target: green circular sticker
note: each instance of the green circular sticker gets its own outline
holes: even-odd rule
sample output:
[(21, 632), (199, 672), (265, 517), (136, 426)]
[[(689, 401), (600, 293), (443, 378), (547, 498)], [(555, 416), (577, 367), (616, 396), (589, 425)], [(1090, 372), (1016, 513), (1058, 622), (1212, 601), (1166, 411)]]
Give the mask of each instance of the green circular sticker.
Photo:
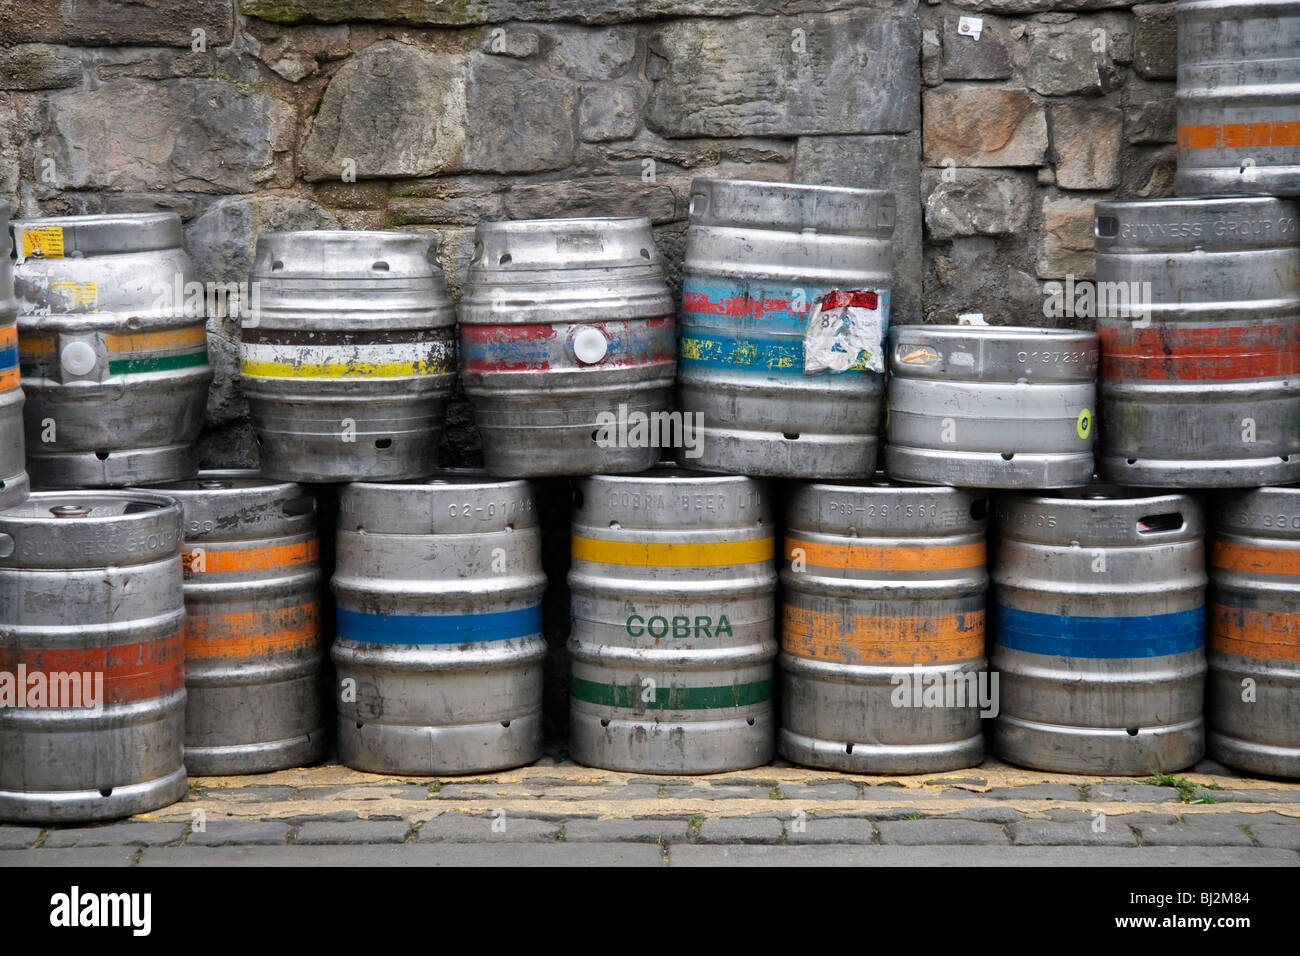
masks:
[(1092, 414), (1089, 408), (1084, 408), (1078, 415), (1076, 428), (1078, 436), (1082, 439), (1087, 439), (1091, 433), (1092, 423)]

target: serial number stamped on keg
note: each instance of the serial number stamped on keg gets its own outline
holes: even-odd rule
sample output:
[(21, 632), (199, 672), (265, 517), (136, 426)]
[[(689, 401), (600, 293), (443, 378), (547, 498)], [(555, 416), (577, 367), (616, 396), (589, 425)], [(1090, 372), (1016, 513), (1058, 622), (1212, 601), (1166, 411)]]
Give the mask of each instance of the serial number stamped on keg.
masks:
[(1044, 364), (1096, 364), (1099, 360), (1099, 350), (1053, 351), (1038, 351), (1021, 351), (1017, 353), (1017, 361), (1022, 363), (1037, 362)]
[(1258, 512), (1243, 512), (1236, 513), (1236, 523), (1243, 526), (1257, 527), (1265, 529), (1294, 530), (1300, 530), (1300, 515), (1273, 514)]
[(532, 502), (526, 499), (513, 498), (477, 504), (467, 503), (451, 503), (448, 507), (449, 518), (477, 518), (481, 520), (489, 520), (499, 516), (512, 517), (532, 512)]
[(827, 509), (830, 515), (838, 515), (846, 518), (861, 517), (869, 519), (908, 519), (912, 518), (931, 519), (928, 523), (933, 526), (942, 528), (959, 527), (970, 524), (972, 520), (970, 514), (959, 509), (942, 508), (936, 503), (914, 503), (896, 504), (872, 503), (859, 506), (850, 501), (838, 501), (832, 500), (827, 503)]
[(1025, 512), (1010, 510), (998, 510), (997, 515), (998, 522), (1004, 524), (1018, 525), (1022, 527), (1054, 528), (1058, 520), (1056, 515), (1037, 512)]

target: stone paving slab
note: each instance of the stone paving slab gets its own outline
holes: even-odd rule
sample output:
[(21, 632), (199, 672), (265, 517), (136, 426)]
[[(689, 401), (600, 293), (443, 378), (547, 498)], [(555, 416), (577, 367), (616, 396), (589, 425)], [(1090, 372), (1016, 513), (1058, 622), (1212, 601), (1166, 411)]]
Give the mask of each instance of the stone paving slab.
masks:
[(32, 847), (43, 831), (40, 827), (0, 825), (0, 850), (17, 849), (23, 849)]
[(1038, 866), (1163, 867), (1192, 866), (1296, 866), (1300, 859), (1293, 851), (1230, 847), (1025, 847), (871, 846), (708, 846), (691, 845), (671, 848), (671, 866), (928, 866), (949, 867)]
[[(198, 778), (184, 801), (149, 814), (107, 825), (51, 828), (0, 826), (0, 865), (79, 865), (82, 858), (103, 865), (235, 865), (294, 861), (418, 865), (543, 864), (552, 849), (563, 846), (556, 863), (644, 865), (695, 859), (768, 861), (764, 849), (800, 865), (810, 851), (827, 852), (830, 862), (940, 863), (991, 861), (1133, 865), (1135, 861), (1300, 863), (1300, 783), (1251, 779), (1206, 762), (1162, 786), (1153, 781), (1024, 771), (990, 759), (976, 769), (941, 775), (885, 777), (802, 769), (779, 762), (753, 770), (699, 777), (616, 773), (585, 768), (550, 754), (530, 767), (496, 774), (434, 779), (366, 774), (329, 764), (249, 777)], [(1101, 852), (1134, 854), (1116, 864)], [(1093, 832), (1098, 812), (1104, 815), (1105, 832)]]
[[(589, 843), (573, 844), (552, 842), (508, 845), (439, 843), (353, 846), (213, 847), (178, 847), (146, 848), (138, 865), (144, 867), (173, 866), (453, 866), (633, 866), (658, 867), (664, 865), (661, 851), (655, 844)], [(37, 854), (42, 850), (6, 852)], [(5, 863), (4, 855), (0, 853), (0, 866)]]

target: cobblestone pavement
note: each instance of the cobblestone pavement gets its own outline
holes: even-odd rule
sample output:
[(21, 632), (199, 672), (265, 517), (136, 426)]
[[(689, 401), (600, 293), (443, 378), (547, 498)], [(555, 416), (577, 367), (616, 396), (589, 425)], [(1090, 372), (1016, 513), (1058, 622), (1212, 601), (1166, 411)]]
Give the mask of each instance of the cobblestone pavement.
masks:
[(607, 772), (577, 766), (555, 749), (536, 764), (509, 772), (436, 780), (359, 773), (334, 764), (248, 777), (194, 778), (187, 799), (163, 810), (100, 826), (47, 828), (0, 825), (0, 866), (378, 865), (633, 865), (640, 866), (769, 865), (1300, 865), (1300, 784), (1241, 777), (1210, 761), (1161, 782), (1041, 773), (989, 761), (977, 769), (933, 776), (875, 777), (813, 771), (781, 764), (707, 777), (663, 777)]

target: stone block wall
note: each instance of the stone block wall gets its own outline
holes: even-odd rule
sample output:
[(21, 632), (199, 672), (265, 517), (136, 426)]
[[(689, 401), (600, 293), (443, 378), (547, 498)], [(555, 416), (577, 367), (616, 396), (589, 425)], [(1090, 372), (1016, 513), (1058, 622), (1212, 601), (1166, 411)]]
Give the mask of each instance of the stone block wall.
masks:
[[(338, 227), (434, 232), (455, 292), (479, 219), (633, 214), (651, 217), (677, 291), (690, 180), (718, 176), (891, 188), (898, 196), (893, 322), (947, 321), (964, 312), (983, 312), (991, 322), (1042, 323), (1042, 280), (1091, 274), (1091, 203), (1099, 197), (1169, 195), (1172, 175), (1174, 36), (1171, 4), (1130, 5), (1121, 0), (965, 0), (916, 4), (905, 0), (314, 0), (0, 0), (0, 193), (22, 215), (170, 209), (180, 213), (201, 281), (244, 278), (256, 234), (271, 229)], [(255, 462), (237, 377), (235, 325), (211, 321), (214, 382), (203, 456), (207, 465)], [(466, 408), (456, 405), (448, 435), (448, 459), (471, 464), (477, 451)], [(960, 28), (961, 17), (981, 18), (978, 40)]]

